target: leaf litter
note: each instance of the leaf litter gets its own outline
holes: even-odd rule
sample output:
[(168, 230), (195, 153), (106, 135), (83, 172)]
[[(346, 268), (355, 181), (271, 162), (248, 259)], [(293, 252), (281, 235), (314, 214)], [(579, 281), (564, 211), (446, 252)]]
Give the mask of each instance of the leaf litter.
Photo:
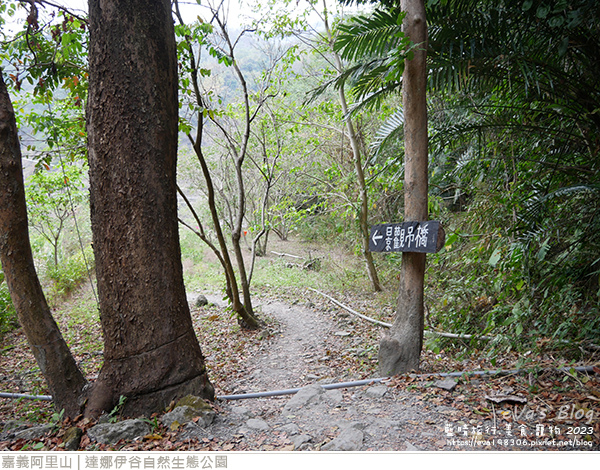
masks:
[[(388, 389), (384, 396), (376, 398), (368, 397), (368, 386), (342, 389), (340, 401), (319, 415), (283, 417), (281, 411), (290, 396), (247, 400), (242, 404), (217, 399), (213, 406), (218, 416), (229, 416), (234, 408), (248, 408), (251, 415), (268, 422), (268, 430), (249, 430), (244, 427), (208, 430), (205, 437), (182, 439), (183, 428), (170, 429), (163, 426), (154, 414), (153, 432), (137, 441), (109, 446), (92, 442), (84, 432), (96, 423), (82, 418), (63, 420), (45, 437), (29, 441), (22, 440), (0, 442), (0, 450), (63, 450), (65, 431), (75, 425), (84, 431), (80, 450), (261, 451), (318, 450), (339, 435), (346, 422), (363, 428), (363, 450), (529, 450), (600, 450), (600, 368), (593, 373), (577, 373), (567, 361), (556, 360), (551, 352), (528, 358), (530, 366), (527, 373), (487, 377), (463, 375), (455, 378), (458, 387), (452, 392), (434, 386), (438, 377), (432, 374), (458, 371), (511, 370), (522, 364), (522, 356), (513, 352), (495, 358), (494, 363), (476, 351), (467, 358), (457, 358), (444, 351), (424, 350), (419, 372), (385, 379), (381, 384)], [(206, 361), (209, 376), (219, 396), (231, 394), (300, 387), (313, 383), (326, 384), (377, 377), (377, 351), (382, 328), (355, 318), (310, 290), (298, 288), (262, 288), (256, 297), (266, 327), (259, 333), (241, 329), (226, 307), (213, 304), (192, 310), (193, 321)], [(3, 391), (34, 394), (48, 393), (22, 332), (17, 330), (5, 337), (0, 364), (0, 386)], [(0, 399), (0, 426), (15, 420), (34, 424), (50, 422), (54, 412), (50, 402)], [(341, 301), (366, 314), (383, 321), (393, 322), (393, 311), (379, 308), (371, 293), (345, 292)], [(94, 350), (77, 349), (75, 356), (91, 381), (95, 379), (102, 364), (102, 353)], [(531, 442), (535, 439), (573, 440), (586, 443), (577, 446), (521, 445), (526, 438)], [(75, 342), (83, 330), (78, 325), (74, 328), (56, 311), (60, 326)], [(100, 325), (84, 329), (95, 334), (93, 345), (101, 344)], [(303, 432), (311, 438), (303, 443), (295, 439)], [(512, 400), (489, 400), (501, 396), (517, 398)], [(477, 445), (493, 438), (493, 446)], [(294, 422), (299, 431), (290, 431), (289, 422)], [(590, 357), (587, 364), (598, 363), (598, 357)]]

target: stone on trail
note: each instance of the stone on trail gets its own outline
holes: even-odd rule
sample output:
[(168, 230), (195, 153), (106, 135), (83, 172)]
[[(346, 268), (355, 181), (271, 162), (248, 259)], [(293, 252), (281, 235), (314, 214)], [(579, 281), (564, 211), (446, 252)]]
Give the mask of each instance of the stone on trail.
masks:
[(63, 440), (65, 450), (70, 451), (78, 451), (79, 447), (83, 434), (83, 432), (81, 428), (74, 426), (67, 429), (64, 435)]
[(282, 426), (277, 430), (282, 431), (283, 431), (290, 435), (295, 435), (299, 434), (300, 429), (297, 425), (293, 423), (289, 423)]
[(350, 427), (338, 434), (340, 435), (320, 448), (321, 450), (328, 451), (360, 451), (363, 445), (364, 433), (360, 430), (354, 427)]
[(311, 436), (306, 434), (303, 434), (299, 435), (293, 436), (289, 438), (292, 443), (294, 446), (294, 450), (299, 450), (302, 445), (306, 443), (311, 441)]
[(265, 431), (269, 429), (269, 425), (263, 420), (261, 419), (253, 418), (246, 421), (246, 426), (251, 429), (254, 430), (261, 431)]
[(213, 423), (216, 414), (210, 405), (204, 400), (198, 397), (188, 395), (177, 402), (176, 407), (170, 412), (165, 414), (161, 419), (161, 423), (169, 429), (176, 428), (197, 418), (197, 424), (207, 426)]
[(454, 379), (450, 378), (444, 378), (446, 379), (436, 381), (433, 385), (437, 387), (451, 392), (456, 388), (457, 384), (457, 383)]
[(215, 411), (206, 411), (202, 410), (200, 411), (188, 406), (179, 406), (172, 411), (164, 415), (161, 419), (161, 423), (168, 428), (173, 430), (184, 424), (188, 423), (198, 417), (197, 424), (205, 426), (209, 426), (214, 421), (215, 415)]
[(109, 445), (117, 443), (120, 440), (130, 441), (143, 436), (150, 434), (152, 427), (146, 422), (139, 419), (131, 419), (115, 423), (105, 423), (94, 426), (87, 431), (88, 436), (93, 440), (100, 443)]
[(32, 440), (39, 439), (43, 437), (54, 429), (54, 425), (50, 424), (45, 425), (32, 427), (15, 433), (14, 438), (17, 439)]
[(323, 396), (326, 402), (330, 405), (335, 406), (340, 404), (343, 400), (343, 395), (340, 389), (333, 389), (331, 390), (326, 390)]
[(371, 398), (382, 398), (388, 391), (388, 387), (385, 385), (378, 385), (376, 386), (372, 386), (368, 388), (365, 392), (366, 396), (370, 397)]
[(320, 401), (326, 390), (320, 385), (316, 384), (312, 384), (300, 389), (288, 402), (283, 409), (283, 414), (295, 411), (306, 406), (311, 403), (316, 403)]
[(254, 416), (250, 409), (244, 406), (232, 406), (230, 409), (231, 414), (235, 416), (238, 416), (248, 419)]
[(205, 400), (199, 397), (191, 395), (187, 395), (176, 403), (175, 407), (186, 406), (190, 407), (194, 409), (199, 412), (201, 411), (212, 412), (214, 413), (212, 406)]

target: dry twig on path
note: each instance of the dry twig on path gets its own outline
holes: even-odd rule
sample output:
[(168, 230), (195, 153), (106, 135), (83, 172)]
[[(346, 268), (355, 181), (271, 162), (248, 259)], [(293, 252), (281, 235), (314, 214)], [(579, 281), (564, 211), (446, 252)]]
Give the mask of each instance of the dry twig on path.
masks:
[[(311, 290), (327, 298), (335, 304), (351, 313), (352, 314), (365, 320), (386, 328), (391, 328), (392, 324), (373, 319), (357, 312), (351, 308), (345, 305), (328, 295), (313, 288), (308, 288)], [(470, 339), (474, 338), (484, 340), (491, 340), (495, 338), (486, 336), (480, 336), (465, 334), (458, 334), (441, 332), (430, 330), (423, 333), (447, 338), (462, 339)]]

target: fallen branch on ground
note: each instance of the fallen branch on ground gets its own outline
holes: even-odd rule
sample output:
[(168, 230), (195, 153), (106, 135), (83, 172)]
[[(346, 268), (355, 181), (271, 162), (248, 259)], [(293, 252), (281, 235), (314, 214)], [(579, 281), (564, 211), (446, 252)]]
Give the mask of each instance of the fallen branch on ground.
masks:
[[(328, 295), (313, 288), (308, 288), (311, 290), (327, 298), (335, 304), (351, 313), (352, 314), (365, 320), (379, 325), (386, 328), (391, 328), (392, 324), (373, 319), (357, 312)], [(485, 340), (491, 340), (495, 338), (486, 336), (479, 336), (464, 334), (458, 334), (432, 331), (426, 330), (424, 334), (457, 339), (471, 339), (473, 338)]]
[(276, 255), (281, 257), (286, 256), (291, 257), (297, 259), (305, 259), (302, 257), (290, 254), (285, 253), (281, 253), (273, 251), (270, 252)]
[(464, 339), (471, 339), (492, 340), (494, 339), (494, 337), (486, 336), (481, 336), (466, 334), (456, 334), (452, 333), (440, 332), (433, 330), (429, 330), (424, 332), (432, 335), (449, 338)]
[(365, 320), (379, 325), (388, 328), (392, 326), (391, 324), (379, 321), (366, 316), (359, 313), (347, 306), (341, 303), (332, 297), (317, 290), (313, 288), (308, 288), (311, 290), (327, 298), (335, 304), (353, 314), (354, 315), (359, 317)]
[(270, 252), (280, 257), (287, 256), (292, 258), (302, 260), (306, 260), (302, 264), (294, 263), (290, 262), (286, 264), (286, 267), (296, 267), (301, 269), (319, 271), (321, 267), (321, 258), (312, 258), (307, 259), (299, 256), (286, 253), (281, 253), (272, 251)]

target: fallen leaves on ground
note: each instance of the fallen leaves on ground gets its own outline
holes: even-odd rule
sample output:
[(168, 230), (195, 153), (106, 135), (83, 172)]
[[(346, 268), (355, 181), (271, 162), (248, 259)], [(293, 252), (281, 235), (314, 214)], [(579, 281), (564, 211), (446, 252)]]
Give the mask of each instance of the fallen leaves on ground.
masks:
[[(438, 352), (424, 351), (420, 371), (391, 378), (384, 383), (408, 394), (408, 399), (425, 406), (445, 406), (443, 416), (448, 423), (466, 423), (474, 426), (484, 422), (520, 423), (531, 422), (543, 415), (546, 423), (574, 429), (582, 439), (600, 440), (600, 370), (589, 374), (575, 372), (569, 362), (556, 360), (549, 352), (537, 357), (531, 354), (524, 365), (522, 355), (512, 352), (490, 359), (477, 350), (465, 358), (457, 358), (442, 350)], [(267, 327), (261, 332), (241, 329), (228, 310), (210, 305), (192, 309), (193, 322), (205, 357), (209, 375), (218, 395), (233, 394), (235, 381), (244, 373), (246, 361), (268, 350), (271, 339), (280, 334), (279, 327), (274, 321), (263, 317)], [(313, 291), (287, 288), (263, 290), (257, 295), (257, 304), (272, 298), (313, 309), (332, 318), (342, 334), (331, 336), (326, 359), (329, 375), (343, 381), (377, 377), (377, 350), (384, 329), (352, 316)], [(183, 441), (179, 440), (180, 429), (168, 429), (157, 423), (155, 429), (139, 442), (122, 442), (112, 447), (92, 442), (84, 433), (80, 448), (84, 450), (180, 450), (207, 451), (292, 450), (291, 443), (285, 433), (265, 434), (250, 442), (233, 434), (227, 441), (211, 438)], [(0, 388), (4, 391), (34, 394), (48, 394), (47, 390), (21, 331), (17, 330), (6, 338), (5, 343), (11, 345), (1, 350)], [(21, 420), (33, 423), (50, 422), (53, 412), (50, 402), (0, 399), (0, 421)], [(95, 423), (83, 419), (62, 421), (51, 435), (34, 441), (0, 442), (0, 450), (60, 450), (64, 448), (63, 439), (66, 428), (74, 425), (86, 430)], [(371, 293), (347, 293), (339, 300), (378, 320), (391, 321), (391, 309), (379, 308), (381, 301), (374, 301)], [(420, 375), (447, 372), (476, 371), (524, 368), (524, 373), (484, 377), (465, 374), (455, 378), (459, 384), (453, 393), (434, 386), (437, 375)], [(101, 352), (79, 350), (75, 358), (82, 364), (90, 380), (94, 380), (102, 364)], [(487, 396), (512, 395), (522, 398), (527, 403), (492, 403)], [(86, 332), (94, 335), (93, 344), (100, 342), (100, 327), (97, 323)], [(598, 364), (598, 357), (589, 357), (587, 364)], [(67, 319), (58, 319), (63, 328), (69, 328)], [(76, 331), (82, 335), (83, 328), (76, 326)], [(436, 424), (443, 429), (444, 421)], [(217, 413), (220, 405), (214, 403)]]

